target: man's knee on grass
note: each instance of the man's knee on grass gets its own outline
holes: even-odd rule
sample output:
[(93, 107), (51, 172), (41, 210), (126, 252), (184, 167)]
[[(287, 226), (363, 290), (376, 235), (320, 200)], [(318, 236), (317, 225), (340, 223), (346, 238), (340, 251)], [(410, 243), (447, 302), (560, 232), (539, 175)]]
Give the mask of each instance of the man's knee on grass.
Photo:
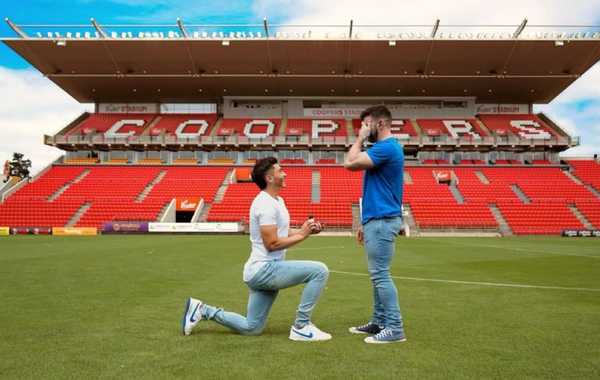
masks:
[(261, 335), (264, 330), (265, 326), (265, 323), (257, 322), (249, 322), (248, 325), (247, 329), (241, 331), (241, 334), (247, 336), (256, 336)]

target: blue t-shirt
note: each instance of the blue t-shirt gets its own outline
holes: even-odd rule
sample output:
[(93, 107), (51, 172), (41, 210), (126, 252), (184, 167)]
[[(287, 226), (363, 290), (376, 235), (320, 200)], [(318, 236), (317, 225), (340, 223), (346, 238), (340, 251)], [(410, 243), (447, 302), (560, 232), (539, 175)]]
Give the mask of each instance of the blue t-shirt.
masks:
[(366, 224), (369, 220), (378, 218), (398, 216), (402, 215), (401, 209), (403, 193), (403, 186), (404, 158), (403, 149), (399, 142), (394, 138), (388, 138), (374, 144), (367, 152), (375, 167), (365, 171), (363, 182), (362, 217), (362, 224)]

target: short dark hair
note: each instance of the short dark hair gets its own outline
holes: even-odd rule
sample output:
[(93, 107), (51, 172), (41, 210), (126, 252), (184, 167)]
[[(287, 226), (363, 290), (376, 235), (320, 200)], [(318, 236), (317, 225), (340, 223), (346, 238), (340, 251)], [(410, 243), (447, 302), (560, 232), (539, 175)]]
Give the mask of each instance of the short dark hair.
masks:
[(254, 183), (262, 190), (266, 189), (267, 183), (265, 177), (265, 175), (274, 165), (278, 163), (277, 159), (274, 157), (267, 157), (259, 160), (255, 164), (251, 176)]
[(366, 117), (370, 116), (374, 119), (386, 119), (390, 121), (393, 119), (391, 113), (387, 107), (383, 105), (377, 105), (368, 108), (361, 112), (360, 118), (363, 122)]

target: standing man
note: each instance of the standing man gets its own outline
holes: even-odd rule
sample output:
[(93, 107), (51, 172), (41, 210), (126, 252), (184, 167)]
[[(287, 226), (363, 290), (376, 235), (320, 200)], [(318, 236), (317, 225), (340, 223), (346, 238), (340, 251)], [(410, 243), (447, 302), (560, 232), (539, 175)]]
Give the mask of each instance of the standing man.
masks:
[(250, 209), (250, 238), (252, 250), (249, 258), (244, 267), (243, 279), (249, 289), (249, 297), (246, 317), (217, 307), (208, 305), (197, 299), (189, 298), (186, 304), (182, 322), (182, 331), (184, 335), (190, 335), (194, 327), (202, 320), (212, 320), (241, 334), (248, 335), (258, 335), (262, 333), (271, 307), (280, 290), (304, 283), (305, 285), (297, 311), (295, 321), (290, 330), (289, 339), (297, 341), (319, 341), (331, 339), (331, 335), (320, 330), (311, 321), (311, 316), (320, 295), (327, 281), (329, 274), (327, 266), (321, 262), (309, 261), (285, 261), (286, 250), (306, 239), (311, 235), (321, 232), (321, 225), (312, 218), (308, 220), (297, 230), (289, 230), (290, 217), (284, 202), (279, 193), (285, 185), (284, 179), (286, 175), (274, 157), (269, 157), (257, 161), (253, 169), (252, 178), (261, 191), (254, 200)]
[[(402, 226), (402, 204), (404, 159), (403, 148), (391, 133), (391, 114), (387, 107), (382, 105), (368, 108), (361, 113), (362, 126), (356, 141), (348, 152), (344, 165), (346, 169), (353, 171), (364, 170), (361, 225), (356, 237), (360, 244), (364, 244), (367, 256), (369, 272), (373, 287), (374, 310), (370, 321), (363, 325), (349, 328), (350, 333), (373, 334), (364, 340), (368, 343), (384, 343), (401, 342), (406, 340), (399, 304), (397, 290), (390, 274), (390, 267), (395, 248), (395, 239)], [(366, 141), (373, 143), (372, 147), (366, 152), (361, 152), (362, 145)]]

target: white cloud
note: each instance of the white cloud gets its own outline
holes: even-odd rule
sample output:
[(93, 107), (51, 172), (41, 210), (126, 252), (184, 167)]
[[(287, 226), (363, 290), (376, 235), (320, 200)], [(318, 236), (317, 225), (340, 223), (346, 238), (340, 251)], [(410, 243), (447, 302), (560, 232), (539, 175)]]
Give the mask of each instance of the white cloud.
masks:
[(352, 18), (356, 23), (397, 25), (408, 24), (432, 24), (436, 18), (440, 18), (442, 24), (519, 24), (523, 18), (527, 18), (530, 24), (574, 24), (578, 25), (594, 23), (600, 14), (600, 6), (597, 2), (586, 0), (572, 0), (567, 4), (562, 0), (506, 0), (497, 3), (483, 2), (479, 0), (457, 0), (453, 1), (437, 0), (376, 0), (372, 1), (348, 0), (335, 2), (318, 0), (301, 0), (292, 2), (288, 0), (257, 0), (253, 8), (257, 11), (275, 9), (289, 9), (289, 14), (286, 23), (313, 25), (338, 23), (346, 25)]
[[(546, 113), (548, 116), (571, 135), (580, 137), (580, 146), (568, 150), (561, 155), (564, 156), (588, 156), (600, 152), (600, 64), (597, 64), (587, 72), (549, 104), (545, 105), (537, 105), (534, 110)], [(591, 105), (583, 107), (581, 105), (591, 103)]]
[(13, 70), (0, 67), (0, 98), (2, 102), (0, 109), (0, 162), (12, 158), (13, 151), (23, 153), (25, 157), (32, 160), (32, 168), (34, 173), (42, 169), (61, 155), (62, 151), (43, 144), (43, 134), (54, 135), (83, 112), (94, 108), (89, 105), (82, 105), (72, 98), (46, 78), (36, 71), (32, 70)]
[(569, 87), (555, 99), (552, 103), (565, 103), (576, 102), (585, 99), (600, 99), (600, 65), (598, 64), (589, 69), (583, 76), (579, 78)]

